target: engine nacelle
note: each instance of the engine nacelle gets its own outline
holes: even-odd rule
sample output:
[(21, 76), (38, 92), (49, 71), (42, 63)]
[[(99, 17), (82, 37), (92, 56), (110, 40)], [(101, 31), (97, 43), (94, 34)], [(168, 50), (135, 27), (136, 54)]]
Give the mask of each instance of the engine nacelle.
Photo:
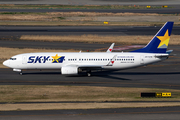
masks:
[(78, 68), (75, 66), (63, 66), (61, 69), (61, 74), (78, 74)]

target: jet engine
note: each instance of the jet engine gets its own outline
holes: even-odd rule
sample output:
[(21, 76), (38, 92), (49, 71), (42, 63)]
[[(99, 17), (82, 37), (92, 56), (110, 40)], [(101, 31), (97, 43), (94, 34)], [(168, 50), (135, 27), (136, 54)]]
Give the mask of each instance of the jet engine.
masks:
[(63, 66), (61, 69), (61, 74), (68, 74), (66, 75), (70, 74), (68, 75), (73, 74), (78, 74), (78, 68), (75, 66)]

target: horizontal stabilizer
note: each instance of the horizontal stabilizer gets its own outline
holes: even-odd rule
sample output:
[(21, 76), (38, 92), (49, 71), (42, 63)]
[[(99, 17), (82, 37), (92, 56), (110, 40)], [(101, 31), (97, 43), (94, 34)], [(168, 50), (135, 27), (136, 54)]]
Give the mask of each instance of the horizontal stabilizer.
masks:
[(168, 57), (170, 55), (168, 54), (156, 54), (155, 57)]
[(173, 50), (169, 50), (165, 52), (168, 54), (171, 54), (169, 53), (173, 52)]

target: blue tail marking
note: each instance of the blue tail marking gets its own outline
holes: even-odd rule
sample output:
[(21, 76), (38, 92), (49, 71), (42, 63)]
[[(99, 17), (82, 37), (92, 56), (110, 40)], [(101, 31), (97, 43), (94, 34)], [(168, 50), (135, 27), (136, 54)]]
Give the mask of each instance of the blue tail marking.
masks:
[(166, 53), (166, 52), (168, 45), (170, 37), (174, 22), (166, 22), (164, 25), (157, 33), (152, 39), (144, 48), (133, 51), (130, 52), (135, 52), (150, 53)]

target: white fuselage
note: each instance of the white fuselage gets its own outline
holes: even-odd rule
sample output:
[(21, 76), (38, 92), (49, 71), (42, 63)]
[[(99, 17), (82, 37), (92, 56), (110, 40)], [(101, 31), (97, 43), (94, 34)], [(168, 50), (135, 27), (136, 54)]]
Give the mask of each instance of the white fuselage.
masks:
[[(102, 53), (32, 53), (20, 54), (12, 57), (13, 59), (6, 60), (3, 64), (11, 68), (16, 69), (21, 69), (19, 70), (26, 69), (60, 69), (64, 66), (77, 66), (77, 68), (83, 66), (91, 67), (96, 66), (101, 66), (102, 69), (124, 69), (136, 67), (160, 61), (165, 59), (168, 57), (156, 57), (157, 54), (151, 53), (141, 53), (123, 52), (104, 53), (100, 52)], [(109, 66), (107, 65), (112, 59), (115, 55), (117, 55), (114, 61), (113, 65)], [(58, 61), (54, 63), (54, 61), (53, 57), (57, 55), (59, 57), (63, 57)]]

